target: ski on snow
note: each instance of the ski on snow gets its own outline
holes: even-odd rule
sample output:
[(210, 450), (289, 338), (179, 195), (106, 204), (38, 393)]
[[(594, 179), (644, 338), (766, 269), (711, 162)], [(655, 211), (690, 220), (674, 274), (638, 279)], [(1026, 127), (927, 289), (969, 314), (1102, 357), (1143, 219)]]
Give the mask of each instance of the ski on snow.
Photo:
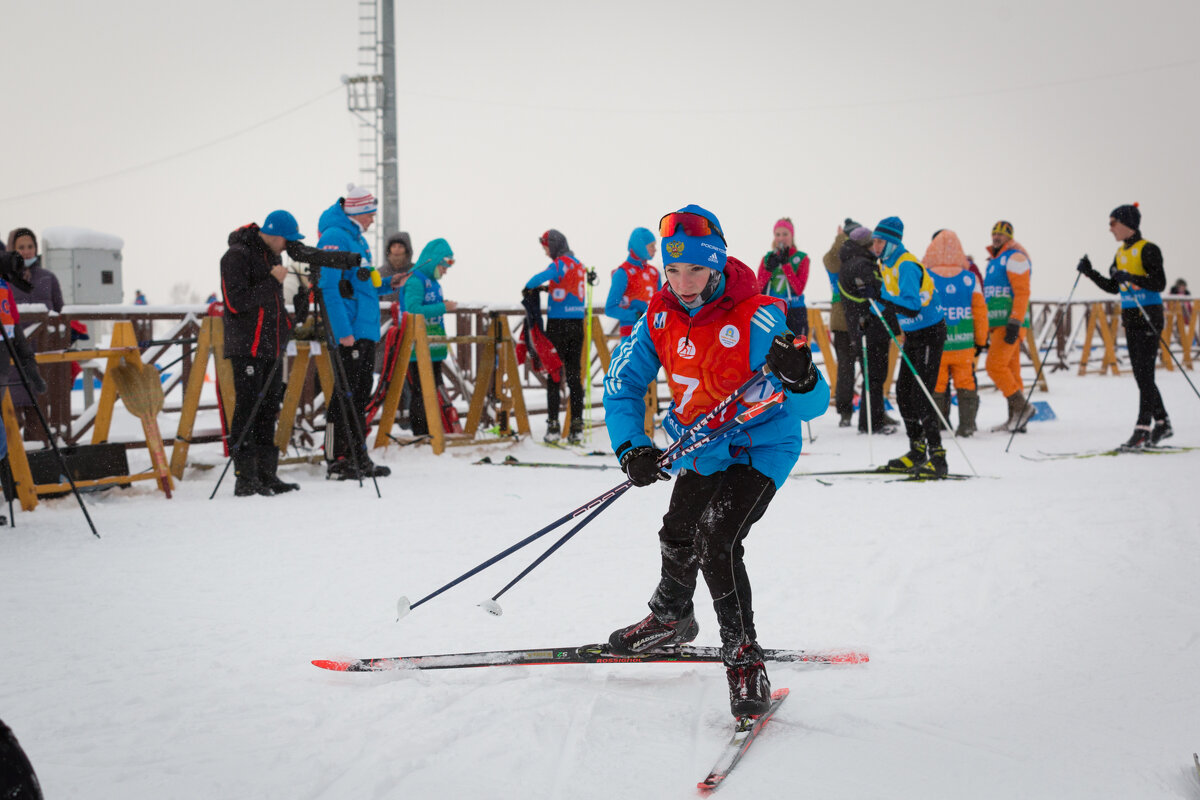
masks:
[(619, 466), (614, 464), (574, 463), (538, 462), (522, 461), (511, 455), (507, 455), (502, 461), (493, 461), (490, 456), (486, 456), (472, 464), (477, 465), (504, 466), (542, 468), (553, 468), (595, 470), (620, 470)]
[[(722, 661), (720, 648), (713, 646), (697, 646), (687, 645), (629, 656), (614, 654), (607, 643), (557, 648), (514, 650), (343, 660), (312, 660), (312, 664), (323, 669), (344, 672), (373, 672), (407, 670), (425, 670), (524, 665), (641, 663), (718, 663)], [(868, 663), (868, 653), (843, 649), (815, 651), (769, 649), (764, 651), (764, 660), (813, 666), (836, 666)]]
[(757, 717), (745, 716), (737, 718), (733, 735), (725, 747), (713, 768), (705, 779), (698, 783), (697, 787), (707, 793), (715, 791), (729, 775), (747, 751), (763, 727), (771, 718), (790, 693), (786, 687), (774, 691), (771, 696), (771, 702), (766, 712)]
[(1123, 446), (1109, 449), (1059, 453), (1039, 451), (1037, 456), (1021, 455), (1024, 459), (1034, 461), (1092, 458), (1097, 457), (1111, 457), (1123, 454), (1144, 454), (1149, 455), (1172, 454), (1187, 452), (1200, 448), (1192, 446), (1171, 446), (1159, 445), (1139, 448), (1127, 448)]

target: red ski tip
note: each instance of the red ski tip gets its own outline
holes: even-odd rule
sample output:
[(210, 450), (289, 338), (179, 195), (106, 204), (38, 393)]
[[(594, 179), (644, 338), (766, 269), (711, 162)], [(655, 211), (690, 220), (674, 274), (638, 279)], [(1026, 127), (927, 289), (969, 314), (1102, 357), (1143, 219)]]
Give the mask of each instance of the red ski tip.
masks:
[(311, 663), (315, 666), (323, 669), (335, 671), (348, 671), (351, 662), (326, 660), (313, 660)]
[(837, 664), (857, 664), (870, 662), (869, 655), (865, 652), (859, 652), (848, 651), (844, 652), (834, 653), (830, 655), (830, 662)]

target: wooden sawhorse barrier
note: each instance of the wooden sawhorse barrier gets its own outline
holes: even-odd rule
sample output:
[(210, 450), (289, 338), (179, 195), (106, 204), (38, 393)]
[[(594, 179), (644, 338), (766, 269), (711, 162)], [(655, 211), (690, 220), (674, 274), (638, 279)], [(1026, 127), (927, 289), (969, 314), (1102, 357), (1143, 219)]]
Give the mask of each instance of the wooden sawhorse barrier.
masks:
[[(530, 428), (517, 368), (515, 346), (507, 318), (502, 314), (493, 315), (490, 336), (429, 336), (423, 315), (405, 313), (395, 371), (381, 407), (374, 447), (387, 447), (410, 363), (415, 352), (418, 379), (421, 383), (422, 397), (429, 429), (430, 443), (435, 454), (442, 454), (448, 445), (480, 444), (476, 439), (489, 391), (493, 392), (498, 404), (502, 430), (506, 431), (509, 415), (515, 416), (518, 433), (529, 436)], [(430, 344), (478, 344), (483, 346), (463, 434), (447, 434), (442, 423), (440, 402), (434, 381), (433, 364), (430, 351)]]
[(1110, 369), (1113, 375), (1120, 375), (1119, 363), (1116, 353), (1116, 341), (1121, 322), (1119, 307), (1110, 315), (1107, 307), (1115, 304), (1098, 302), (1091, 304), (1088, 308), (1087, 328), (1080, 358), (1079, 375), (1086, 374), (1092, 346), (1094, 332), (1099, 332), (1104, 348), (1100, 369), (1101, 376)]
[[(107, 359), (92, 429), (91, 444), (100, 444), (108, 440), (115, 405), (119, 395), (114, 372), (124, 361), (142, 367), (138, 340), (131, 321), (119, 321), (114, 326), (110, 346), (105, 348), (37, 353), (35, 357), (38, 363), (63, 363)], [(3, 416), (11, 470), (18, 499), (23, 510), (29, 511), (37, 507), (39, 495), (68, 493), (71, 489), (70, 483), (35, 484), (9, 392), (5, 391), (0, 406)], [(170, 471), (155, 456), (155, 447), (161, 451), (162, 444), (157, 432), (144, 425), (147, 447), (151, 454), (151, 472), (74, 481), (76, 488), (111, 485), (125, 485), (142, 480), (154, 480), (169, 499), (173, 487)]]

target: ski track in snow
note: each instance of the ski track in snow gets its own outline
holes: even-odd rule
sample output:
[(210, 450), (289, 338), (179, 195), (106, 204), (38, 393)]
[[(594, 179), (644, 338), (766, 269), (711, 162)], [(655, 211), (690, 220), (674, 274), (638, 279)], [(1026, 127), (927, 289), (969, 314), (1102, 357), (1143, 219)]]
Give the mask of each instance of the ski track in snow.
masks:
[[(304, 489), (283, 498), (232, 498), (232, 479), (208, 502), (217, 471), (191, 470), (170, 502), (144, 485), (86, 496), (102, 540), (91, 538), (72, 497), (51, 500), (0, 532), (0, 717), (14, 730), (37, 770), (47, 798), (151, 798), (614, 797), (691, 797), (731, 733), (724, 674), (718, 665), (590, 665), (344, 674), (316, 670), (308, 660), (587, 644), (642, 616), (658, 574), (656, 532), (672, 486), (663, 484), (629, 493), (502, 598), (505, 614), (496, 619), (476, 607), (555, 541), (567, 525), (395, 622), (396, 597), (415, 600), (619, 481), (612, 471), (477, 468), (470, 462), (511, 452), (522, 460), (603, 461), (528, 443), (448, 450), (393, 449), (381, 456), (395, 471), (379, 488), (323, 481), (318, 467), (283, 467)], [(1005, 454), (1008, 435), (982, 433), (962, 443), (985, 480), (914, 484), (792, 479), (745, 542), (763, 646), (866, 649), (871, 664), (830, 669), (771, 664), (772, 681), (792, 694), (721, 790), (721, 798), (810, 795), (863, 798), (1196, 798), (1200, 782), (1190, 755), (1199, 749), (1200, 600), (1195, 485), (1200, 453), (1031, 462), (1018, 454), (1111, 447), (1127, 436), (1137, 400), (1131, 377), (1048, 375), (1057, 422), (1033, 423)], [(832, 411), (812, 426), (818, 437), (797, 470), (843, 469), (868, 462), (866, 438), (838, 427)], [(1181, 445), (1200, 443), (1200, 403), (1180, 376), (1160, 371), (1159, 381)], [(701, 588), (699, 644), (716, 644), (715, 620)], [(985, 430), (1003, 414), (1001, 397), (985, 391), (979, 426)], [(875, 438), (875, 461), (896, 455), (906, 444), (897, 436)], [(967, 471), (955, 445), (947, 443), (951, 469)], [(195, 446), (194, 458), (219, 463), (216, 451)]]

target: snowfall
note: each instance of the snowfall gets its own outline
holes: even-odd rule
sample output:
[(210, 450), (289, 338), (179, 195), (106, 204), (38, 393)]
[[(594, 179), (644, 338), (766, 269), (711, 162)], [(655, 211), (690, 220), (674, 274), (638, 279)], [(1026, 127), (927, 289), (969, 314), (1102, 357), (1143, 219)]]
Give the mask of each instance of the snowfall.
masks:
[[(657, 530), (672, 484), (630, 491), (501, 599), (503, 616), (488, 615), (477, 604), (494, 594), (558, 537), (551, 534), (396, 620), (398, 598), (418, 599), (621, 481), (613, 460), (525, 442), (455, 448), (392, 447), (375, 455), (393, 471), (374, 486), (326, 481), (318, 465), (285, 465), (280, 473), (303, 488), (283, 497), (234, 498), (231, 474), (210, 501), (224, 459), (216, 445), (192, 448), (192, 465), (170, 500), (144, 482), (84, 497), (101, 538), (93, 537), (74, 497), (49, 500), (0, 531), (0, 713), (34, 764), (47, 798), (527, 798), (692, 797), (731, 734), (726, 684), (720, 665), (616, 664), (351, 673), (318, 670), (311, 660), (555, 647), (604, 641), (612, 630), (641, 618), (658, 575)], [(950, 469), (979, 479), (923, 483), (892, 483), (874, 476), (794, 476), (746, 541), (760, 641), (765, 647), (866, 650), (870, 663), (835, 667), (769, 664), (773, 685), (792, 692), (720, 791), (726, 798), (1200, 798), (1194, 753), (1200, 747), (1200, 528), (1196, 491), (1200, 451), (1040, 461), (1040, 454), (1114, 447), (1132, 431), (1138, 395), (1131, 374), (1079, 376), (1074, 368), (1047, 374), (1053, 420), (1032, 422), (1024, 435), (986, 433), (1004, 417), (1004, 401), (993, 389), (983, 392), (980, 435), (947, 444)], [(830, 412), (814, 422), (796, 473), (863, 468), (904, 452), (902, 436), (860, 436)], [(1160, 369), (1157, 376), (1181, 446), (1200, 445), (1200, 399), (1180, 372)], [(508, 455), (527, 461), (606, 465), (613, 469), (524, 469), (473, 463)], [(700, 644), (718, 644), (711, 604), (699, 601)], [(610, 451), (604, 428), (595, 429), (588, 448)]]

